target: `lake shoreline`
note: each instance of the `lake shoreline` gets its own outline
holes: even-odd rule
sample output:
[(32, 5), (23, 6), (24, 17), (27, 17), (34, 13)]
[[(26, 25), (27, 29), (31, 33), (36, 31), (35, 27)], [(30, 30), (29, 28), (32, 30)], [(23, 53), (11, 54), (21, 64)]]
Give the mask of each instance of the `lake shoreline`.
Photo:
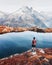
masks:
[(3, 34), (13, 32), (19, 32), (30, 31), (43, 33), (52, 33), (52, 28), (43, 28), (45, 29), (41, 28), (33, 27), (29, 28), (19, 27), (12, 27), (4, 26), (0, 26), (0, 34)]

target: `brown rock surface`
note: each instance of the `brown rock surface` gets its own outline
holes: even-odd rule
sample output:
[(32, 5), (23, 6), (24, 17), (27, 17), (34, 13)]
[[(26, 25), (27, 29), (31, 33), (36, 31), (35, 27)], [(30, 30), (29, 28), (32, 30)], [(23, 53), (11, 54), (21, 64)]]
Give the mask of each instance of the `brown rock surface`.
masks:
[(29, 28), (17, 27), (16, 28), (4, 26), (0, 26), (0, 34), (12, 32), (19, 32), (28, 31), (41, 32), (45, 33), (48, 32), (52, 32), (52, 28), (47, 28), (45, 29), (34, 27)]
[(18, 28), (14, 28), (14, 32), (19, 32), (28, 31), (28, 29), (27, 28), (17, 27)]
[(46, 27), (45, 32), (52, 32), (52, 28), (47, 28)]
[(43, 49), (44, 52), (46, 52), (46, 53), (43, 53), (39, 51), (41, 50), (37, 49), (36, 50), (36, 54), (34, 54), (30, 51), (28, 51), (18, 55), (13, 55), (9, 57), (4, 59), (0, 59), (0, 65), (52, 65), (52, 55), (50, 54), (46, 54), (48, 53), (46, 51), (50, 52), (51, 53), (52, 53), (51, 51), (52, 49)]
[(11, 27), (4, 26), (0, 26), (0, 34), (12, 32), (13, 30), (13, 28)]
[(0, 34), (12, 32), (20, 32), (27, 31), (27, 28), (18, 27), (16, 28), (4, 26), (0, 26)]

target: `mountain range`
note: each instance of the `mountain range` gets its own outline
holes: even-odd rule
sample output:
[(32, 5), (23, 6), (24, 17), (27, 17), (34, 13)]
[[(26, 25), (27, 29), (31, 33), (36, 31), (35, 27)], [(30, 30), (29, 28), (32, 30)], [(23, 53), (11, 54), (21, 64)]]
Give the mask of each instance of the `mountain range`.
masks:
[(52, 28), (52, 17), (50, 16), (45, 15), (44, 13), (38, 12), (31, 7), (25, 6), (16, 11), (12, 13), (8, 14), (5, 13), (0, 11), (0, 25), (4, 25), (12, 27), (35, 27), (36, 26), (42, 28)]

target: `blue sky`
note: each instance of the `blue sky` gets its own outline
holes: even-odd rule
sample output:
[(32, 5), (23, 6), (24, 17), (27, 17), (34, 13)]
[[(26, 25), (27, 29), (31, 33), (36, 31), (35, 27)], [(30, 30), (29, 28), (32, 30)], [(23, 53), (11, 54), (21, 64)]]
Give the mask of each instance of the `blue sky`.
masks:
[(19, 9), (19, 8), (23, 8), (21, 7), (25, 6), (33, 7), (33, 9), (39, 11), (52, 12), (52, 0), (0, 0), (0, 11), (6, 12), (10, 13), (15, 11)]

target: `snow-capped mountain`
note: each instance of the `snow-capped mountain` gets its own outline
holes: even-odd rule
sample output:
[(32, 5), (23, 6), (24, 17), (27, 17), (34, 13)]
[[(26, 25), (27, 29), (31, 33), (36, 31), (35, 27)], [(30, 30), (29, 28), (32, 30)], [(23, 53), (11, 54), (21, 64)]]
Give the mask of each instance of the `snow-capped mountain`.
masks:
[[(11, 23), (10, 24), (11, 26), (16, 26), (29, 27), (35, 26), (42, 27), (47, 27), (46, 24), (42, 21), (46, 21), (45, 20), (44, 16), (37, 12), (38, 11), (33, 10), (32, 6), (31, 8), (27, 7), (22, 7), (24, 8), (21, 8), (17, 11), (11, 14), (10, 15), (8, 18), (10, 21)], [(12, 22), (14, 23), (12, 24), (11, 24)], [(7, 23), (7, 22), (6, 21), (6, 23)]]
[[(4, 22), (1, 22), (1, 20), (0, 21), (1, 23), (0, 24), (3, 23), (1, 24), (14, 27), (22, 26), (20, 27), (31, 27), (35, 26), (44, 28), (49, 27), (52, 27), (52, 26), (50, 26), (52, 21), (52, 18), (50, 23), (50, 18), (49, 17), (42, 14), (32, 9), (34, 8), (30, 7), (26, 7), (28, 6), (21, 8), (18, 10), (12, 13), (7, 16), (5, 14), (4, 18), (5, 16), (4, 20), (5, 18)], [(48, 23), (47, 21), (48, 19)]]
[(0, 11), (0, 25), (4, 25), (2, 24), (6, 21), (7, 17), (7, 14), (3, 13), (5, 12)]

